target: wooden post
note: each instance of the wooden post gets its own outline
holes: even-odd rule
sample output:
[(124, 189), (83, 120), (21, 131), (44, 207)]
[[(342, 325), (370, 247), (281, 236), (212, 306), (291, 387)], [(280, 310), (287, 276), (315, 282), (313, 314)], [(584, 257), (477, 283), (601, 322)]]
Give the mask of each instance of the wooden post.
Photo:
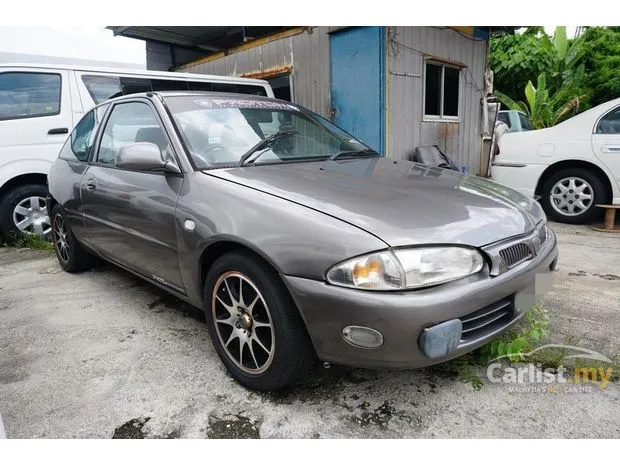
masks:
[(606, 208), (604, 222), (604, 229), (608, 230), (612, 230), (614, 229), (616, 210), (615, 208)]

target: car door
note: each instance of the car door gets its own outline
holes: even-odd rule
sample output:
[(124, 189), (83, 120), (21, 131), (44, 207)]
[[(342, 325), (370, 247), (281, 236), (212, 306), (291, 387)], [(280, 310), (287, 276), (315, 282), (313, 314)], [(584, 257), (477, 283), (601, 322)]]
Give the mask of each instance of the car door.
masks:
[(611, 172), (614, 179), (620, 189), (620, 107), (616, 107), (601, 117), (596, 124), (592, 138), (592, 145), (594, 154)]
[(174, 157), (170, 143), (154, 107), (145, 99), (114, 103), (98, 139), (98, 145), (90, 165), (84, 175), (80, 186), (85, 228), (92, 244), (105, 257), (180, 292), (184, 290), (179, 267), (175, 210), (183, 179), (182, 175), (157, 172), (144, 172), (120, 169), (115, 166), (116, 155), (122, 146), (139, 142), (152, 142), (170, 157)]

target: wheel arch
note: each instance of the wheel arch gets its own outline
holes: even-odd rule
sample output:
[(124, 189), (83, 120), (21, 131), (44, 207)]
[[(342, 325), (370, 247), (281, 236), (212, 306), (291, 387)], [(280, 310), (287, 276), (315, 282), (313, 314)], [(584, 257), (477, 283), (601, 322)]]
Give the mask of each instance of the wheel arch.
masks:
[(535, 195), (539, 196), (542, 195), (542, 188), (547, 180), (555, 173), (563, 169), (572, 168), (577, 168), (589, 170), (594, 174), (598, 176), (604, 185), (606, 190), (606, 203), (611, 200), (613, 193), (613, 187), (610, 179), (607, 173), (601, 168), (595, 164), (587, 161), (572, 159), (570, 160), (562, 160), (548, 166), (543, 172), (539, 178), (535, 190)]
[(47, 174), (39, 172), (32, 173), (24, 173), (13, 177), (6, 181), (0, 188), (0, 199), (8, 192), (12, 189), (19, 186), (23, 185), (32, 184), (40, 184), (46, 187), (47, 183)]
[(244, 241), (233, 238), (222, 238), (207, 245), (203, 250), (200, 255), (198, 263), (199, 289), (204, 289), (204, 286), (207, 274), (217, 259), (227, 253), (235, 251), (242, 251), (250, 254), (261, 261), (280, 275), (281, 271), (277, 266), (262, 253), (253, 246)]

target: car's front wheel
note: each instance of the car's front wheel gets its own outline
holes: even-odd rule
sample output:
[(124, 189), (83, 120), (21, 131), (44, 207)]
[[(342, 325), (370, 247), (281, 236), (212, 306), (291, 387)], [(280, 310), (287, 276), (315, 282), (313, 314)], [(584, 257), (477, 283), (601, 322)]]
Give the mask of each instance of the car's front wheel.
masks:
[(219, 357), (236, 380), (253, 389), (264, 390), (276, 390), (288, 386), (308, 374), (315, 358), (314, 351), (302, 320), (286, 288), (277, 273), (261, 260), (247, 252), (230, 252), (218, 258), (208, 272), (205, 282), (205, 310), (207, 323), (211, 338)]
[(543, 185), (541, 191), (541, 205), (549, 218), (559, 222), (574, 224), (582, 224), (592, 221), (599, 212), (595, 205), (605, 203), (606, 191), (604, 184), (597, 175), (588, 170), (580, 168), (568, 168), (559, 171), (550, 176)]
[(53, 207), (51, 216), (52, 230), (52, 238), (54, 245), (54, 249), (60, 265), (65, 271), (73, 273), (83, 271), (92, 267), (95, 263), (95, 257), (84, 248), (75, 237), (68, 224), (64, 213), (61, 206), (58, 204)]

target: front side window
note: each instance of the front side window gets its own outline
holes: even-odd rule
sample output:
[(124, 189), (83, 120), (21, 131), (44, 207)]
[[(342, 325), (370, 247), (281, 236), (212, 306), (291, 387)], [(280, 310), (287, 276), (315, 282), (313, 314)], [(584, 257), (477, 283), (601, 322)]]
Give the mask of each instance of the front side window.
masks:
[(87, 162), (93, 143), (97, 128), (106, 110), (106, 106), (104, 105), (90, 111), (80, 120), (65, 143), (59, 155), (60, 158), (73, 161)]
[(619, 107), (604, 116), (599, 122), (596, 129), (596, 134), (620, 134), (620, 107)]
[(109, 117), (102, 135), (97, 159), (98, 163), (115, 166), (118, 153), (122, 147), (140, 142), (148, 142), (158, 145), (163, 154), (170, 150), (167, 138), (150, 106), (141, 102), (129, 102), (115, 105)]
[(61, 85), (61, 79), (60, 74), (19, 72), (0, 73), (0, 120), (57, 115), (60, 111)]
[(325, 159), (339, 152), (356, 153), (371, 151), (368, 147), (329, 122), (292, 104), (267, 100), (236, 98), (213, 98), (182, 96), (172, 96), (165, 99), (179, 130), (195, 166), (200, 169), (236, 164), (247, 153), (261, 141), (276, 136), (276, 139), (255, 153), (261, 157), (256, 158), (256, 163), (272, 163), (319, 159)]
[(432, 62), (426, 62), (425, 75), (425, 85), (424, 116), (433, 119), (446, 119), (453, 120), (458, 118), (459, 112), (460, 69), (453, 66)]

